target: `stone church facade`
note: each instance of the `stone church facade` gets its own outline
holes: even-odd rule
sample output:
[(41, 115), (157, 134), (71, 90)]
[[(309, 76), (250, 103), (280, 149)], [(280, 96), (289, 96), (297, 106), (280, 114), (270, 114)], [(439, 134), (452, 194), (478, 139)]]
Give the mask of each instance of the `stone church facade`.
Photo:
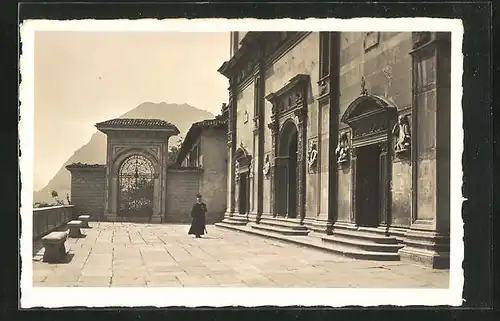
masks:
[[(224, 223), (238, 225), (246, 224), (256, 229), (291, 235), (293, 231), (321, 239), (347, 251), (414, 260), (427, 265), (445, 268), (449, 263), (449, 190), (451, 33), (430, 32), (231, 32), (231, 59), (223, 63), (218, 71), (229, 79), (229, 89), (227, 147), (227, 207)], [(381, 244), (393, 244), (384, 248)]]

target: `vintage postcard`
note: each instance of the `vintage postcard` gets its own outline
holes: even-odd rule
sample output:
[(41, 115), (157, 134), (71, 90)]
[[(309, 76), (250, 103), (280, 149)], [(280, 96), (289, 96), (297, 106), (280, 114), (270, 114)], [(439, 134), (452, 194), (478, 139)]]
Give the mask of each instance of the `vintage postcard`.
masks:
[(68, 21), (26, 20), (20, 25), (21, 43), (20, 133), (22, 194), (21, 307), (214, 306), (294, 306), (461, 305), (463, 284), (462, 166), (462, 24), (460, 20), (420, 18), (379, 19), (354, 19), (258, 20), (254, 19), (90, 20)]

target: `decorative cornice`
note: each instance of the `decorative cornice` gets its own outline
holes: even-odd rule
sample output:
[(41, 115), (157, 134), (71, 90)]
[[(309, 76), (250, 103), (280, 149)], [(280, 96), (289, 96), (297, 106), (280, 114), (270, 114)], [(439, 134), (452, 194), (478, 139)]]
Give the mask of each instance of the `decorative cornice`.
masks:
[(256, 69), (259, 70), (259, 64), (263, 63), (265, 67), (273, 63), (292, 48), (311, 32), (286, 32), (286, 39), (282, 37), (283, 32), (248, 32), (240, 43), (240, 48), (229, 61), (224, 62), (217, 71), (230, 80), (230, 87), (234, 87), (240, 90), (246, 86), (249, 82), (250, 75), (254, 75)]
[[(384, 112), (388, 110), (392, 110), (396, 111), (397, 109), (395, 105), (386, 99), (379, 96), (373, 95), (361, 95), (352, 102), (347, 108), (342, 117), (341, 121), (349, 125), (360, 120), (361, 119), (376, 113)], [(363, 107), (363, 110), (359, 109)]]
[(68, 170), (71, 171), (76, 169), (79, 170), (104, 170), (106, 169), (106, 165), (102, 164), (91, 164), (76, 162), (78, 163), (73, 163), (66, 166), (64, 167)]

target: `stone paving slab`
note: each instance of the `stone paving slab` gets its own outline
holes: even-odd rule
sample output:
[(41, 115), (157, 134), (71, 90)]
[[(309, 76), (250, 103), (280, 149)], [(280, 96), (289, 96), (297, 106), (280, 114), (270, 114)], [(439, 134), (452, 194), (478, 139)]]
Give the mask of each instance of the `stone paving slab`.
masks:
[(86, 237), (67, 240), (68, 253), (65, 262), (57, 264), (46, 263), (41, 260), (44, 249), (34, 243), (33, 270), (33, 285), (48, 287), (234, 287), (321, 287), (446, 288), (449, 283), (449, 270), (434, 270), (400, 261), (388, 262), (358, 260), (242, 233), (208, 226), (209, 234), (199, 239), (187, 235), (188, 225), (178, 225), (94, 222), (91, 229), (81, 229)]

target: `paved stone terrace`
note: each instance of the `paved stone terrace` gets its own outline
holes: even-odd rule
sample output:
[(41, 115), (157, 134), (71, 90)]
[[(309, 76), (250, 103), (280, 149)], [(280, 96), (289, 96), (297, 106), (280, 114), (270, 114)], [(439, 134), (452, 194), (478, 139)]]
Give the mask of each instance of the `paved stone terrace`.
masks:
[(402, 262), (385, 262), (356, 260), (243, 233), (207, 226), (208, 234), (199, 240), (186, 234), (190, 226), (122, 223), (101, 223), (91, 222), (92, 229), (82, 229), (87, 237), (67, 240), (66, 245), (69, 251), (66, 262), (59, 264), (42, 263), (43, 250), (39, 243), (35, 244), (33, 260), (33, 286), (121, 287), (125, 286), (204, 287), (316, 287), (445, 288), (449, 283), (449, 270), (434, 270)]

